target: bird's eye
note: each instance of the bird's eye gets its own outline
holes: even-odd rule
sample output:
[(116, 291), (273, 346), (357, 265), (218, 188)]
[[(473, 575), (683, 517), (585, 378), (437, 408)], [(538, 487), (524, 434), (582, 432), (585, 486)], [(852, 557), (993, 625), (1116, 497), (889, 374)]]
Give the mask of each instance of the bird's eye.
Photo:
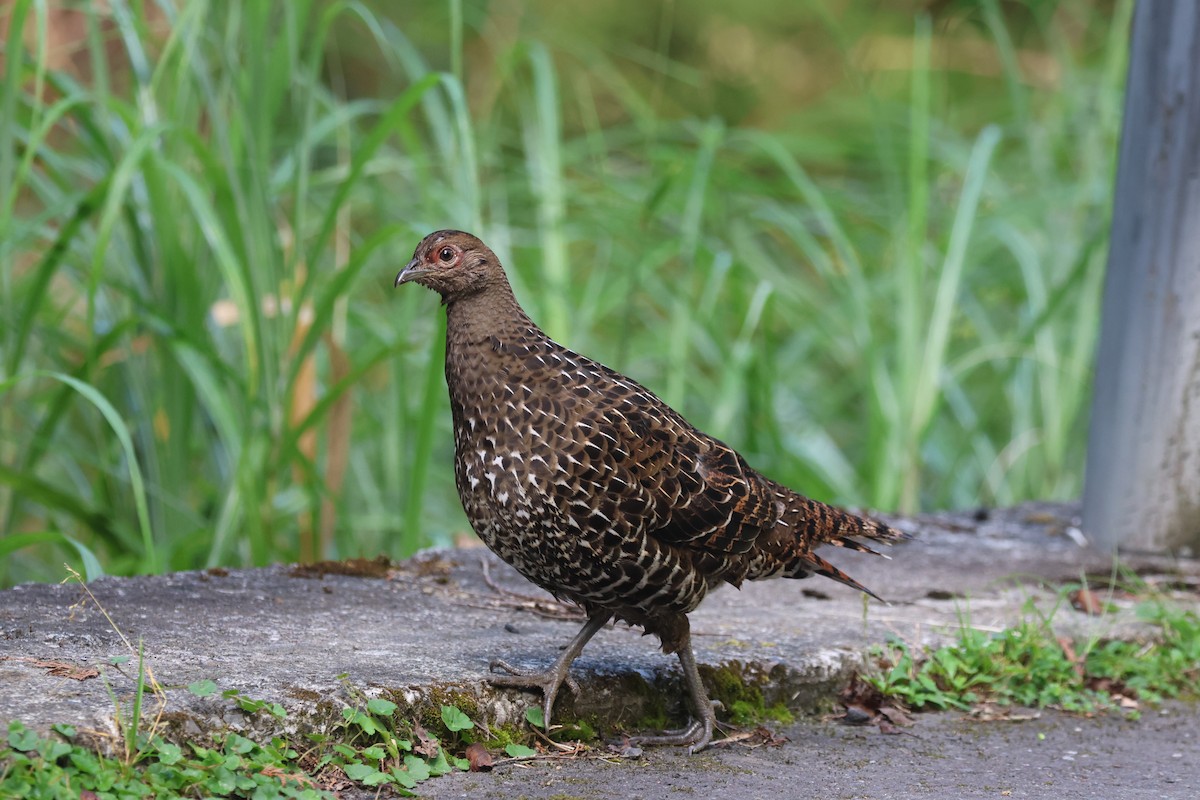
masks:
[(443, 247), (438, 253), (439, 260), (445, 263), (451, 262), (455, 256), (455, 251), (449, 247)]

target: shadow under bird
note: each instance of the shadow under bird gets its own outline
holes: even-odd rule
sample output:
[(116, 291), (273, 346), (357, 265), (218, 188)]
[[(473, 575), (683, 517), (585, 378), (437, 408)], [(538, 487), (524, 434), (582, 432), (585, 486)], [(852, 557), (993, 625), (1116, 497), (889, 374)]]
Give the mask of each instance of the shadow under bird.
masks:
[(542, 688), (546, 726), (570, 666), (592, 636), (615, 617), (659, 636), (663, 651), (679, 657), (695, 717), (687, 728), (634, 739), (641, 744), (691, 745), (693, 753), (710, 745), (717, 718), (697, 669), (687, 616), (716, 585), (777, 577), (796, 578), (821, 575), (875, 595), (814, 552), (819, 545), (828, 544), (874, 553), (858, 539), (892, 542), (907, 537), (899, 531), (802, 496), (754, 471), (731, 447), (703, 433), (638, 382), (552, 341), (519, 306), (498, 257), (474, 235), (447, 229), (425, 237), (394, 284), (416, 282), (440, 294), (447, 313), (446, 374), (453, 416), (456, 485), (469, 522), (486, 545), (535, 584), (584, 608), (588, 621), (546, 671), (525, 671), (498, 660), (491, 663), (493, 685)]

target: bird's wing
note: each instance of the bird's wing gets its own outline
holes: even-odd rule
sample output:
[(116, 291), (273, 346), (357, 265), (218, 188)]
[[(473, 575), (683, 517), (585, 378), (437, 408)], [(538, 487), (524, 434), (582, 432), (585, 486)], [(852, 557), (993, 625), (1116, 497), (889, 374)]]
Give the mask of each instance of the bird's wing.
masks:
[(667, 543), (697, 548), (716, 553), (746, 553), (775, 525), (780, 513), (768, 482), (748, 466), (738, 452), (694, 428), (676, 412), (644, 388), (631, 381), (624, 382), (625, 391), (613, 393), (584, 418), (592, 427), (590, 457), (605, 466), (598, 476), (597, 488), (618, 499), (623, 523)]

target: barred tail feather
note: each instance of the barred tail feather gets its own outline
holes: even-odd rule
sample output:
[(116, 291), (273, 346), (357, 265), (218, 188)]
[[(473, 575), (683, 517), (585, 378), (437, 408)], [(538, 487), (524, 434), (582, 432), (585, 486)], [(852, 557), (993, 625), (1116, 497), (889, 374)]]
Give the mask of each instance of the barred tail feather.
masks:
[(792, 530), (794, 535), (812, 544), (827, 543), (850, 546), (847, 542), (854, 538), (891, 542), (912, 538), (908, 535), (882, 523), (852, 514), (839, 508), (819, 502), (784, 489), (780, 494), (785, 506), (779, 522)]
[(819, 574), (863, 592), (871, 597), (883, 601), (877, 595), (813, 552), (819, 545), (826, 544), (886, 557), (860, 540), (876, 541), (888, 544), (910, 539), (910, 535), (889, 526), (798, 495), (791, 496), (780, 522), (789, 532), (795, 543), (794, 554), (783, 571), (786, 577), (799, 578)]
[(793, 562), (783, 573), (786, 578), (804, 578), (816, 574), (829, 578), (859, 591), (881, 602), (886, 602), (878, 595), (824, 559), (813, 553), (809, 553)]

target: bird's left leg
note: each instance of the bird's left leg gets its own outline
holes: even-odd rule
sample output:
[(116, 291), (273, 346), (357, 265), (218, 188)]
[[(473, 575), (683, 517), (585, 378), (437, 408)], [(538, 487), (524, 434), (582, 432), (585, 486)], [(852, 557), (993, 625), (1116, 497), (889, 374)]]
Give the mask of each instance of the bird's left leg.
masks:
[(717, 701), (711, 701), (701, 680), (690, 639), (690, 629), (684, 616), (684, 627), (674, 646), (681, 664), (694, 712), (697, 716), (687, 727), (660, 735), (631, 737), (631, 742), (642, 745), (690, 745), (689, 752), (696, 753), (708, 747), (711, 742), (716, 724), (715, 706), (722, 705)]
[(550, 728), (551, 712), (558, 691), (564, 680), (576, 695), (580, 689), (569, 676), (569, 666), (581, 652), (586, 644), (613, 616), (607, 612), (596, 612), (589, 616), (583, 627), (549, 668), (543, 671), (524, 670), (513, 666), (502, 660), (497, 659), (490, 662), (489, 668), (493, 670), (500, 669), (510, 674), (505, 676), (489, 675), (487, 679), (492, 685), (510, 687), (540, 687), (544, 692), (543, 715), (546, 730)]

